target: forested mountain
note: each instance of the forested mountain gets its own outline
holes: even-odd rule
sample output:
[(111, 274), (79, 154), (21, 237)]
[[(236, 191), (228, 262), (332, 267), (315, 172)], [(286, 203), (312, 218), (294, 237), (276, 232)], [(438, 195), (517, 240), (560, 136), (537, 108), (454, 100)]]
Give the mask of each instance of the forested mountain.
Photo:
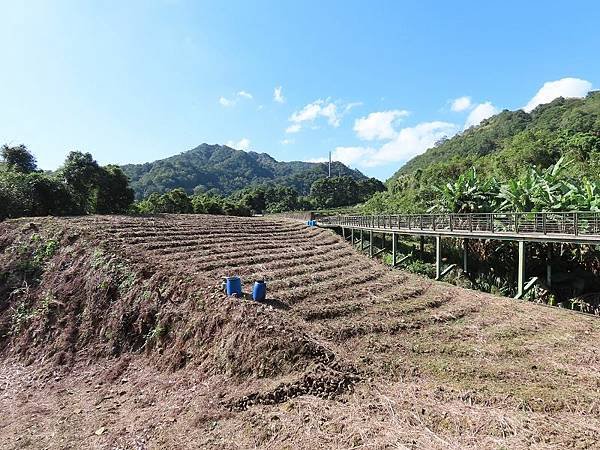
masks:
[(388, 192), (376, 195), (370, 204), (371, 210), (404, 211), (422, 211), (433, 205), (439, 196), (439, 187), (454, 181), (471, 170), (475, 170), (479, 179), (492, 179), (499, 181), (518, 180), (528, 175), (532, 169), (543, 170), (557, 163), (562, 156), (565, 176), (600, 180), (600, 91), (595, 91), (580, 99), (570, 99), (558, 98), (550, 103), (539, 106), (529, 113), (522, 111), (504, 111), (457, 135), (441, 142), (421, 155), (414, 158), (396, 172), (387, 182)]
[[(220, 145), (203, 144), (193, 149), (165, 159), (143, 164), (133, 164), (122, 166), (123, 171), (128, 175), (137, 198), (143, 198), (155, 192), (162, 193), (175, 188), (183, 188), (187, 193), (209, 192), (228, 194), (252, 185), (267, 183), (274, 183), (295, 188), (301, 195), (308, 195), (313, 182), (327, 175), (328, 171), (327, 163), (313, 163), (297, 161), (289, 162), (278, 161), (265, 153), (247, 152)], [(332, 176), (349, 176), (358, 180), (367, 178), (359, 171), (351, 169), (335, 161), (332, 165)]]
[[(557, 98), (553, 102), (538, 106), (529, 114), (522, 110), (512, 111), (506, 110), (451, 138), (440, 142), (436, 146), (417, 156), (404, 165), (391, 177), (391, 181), (402, 175), (412, 173), (419, 169), (429, 168), (436, 164), (446, 164), (453, 161), (459, 163), (462, 159), (471, 161), (480, 157), (504, 151), (517, 150), (532, 144), (537, 144), (541, 154), (548, 145), (547, 139), (558, 135), (582, 133), (600, 133), (600, 91), (593, 91), (584, 99), (571, 99)], [(544, 159), (537, 161), (535, 159), (530, 162), (550, 163)]]

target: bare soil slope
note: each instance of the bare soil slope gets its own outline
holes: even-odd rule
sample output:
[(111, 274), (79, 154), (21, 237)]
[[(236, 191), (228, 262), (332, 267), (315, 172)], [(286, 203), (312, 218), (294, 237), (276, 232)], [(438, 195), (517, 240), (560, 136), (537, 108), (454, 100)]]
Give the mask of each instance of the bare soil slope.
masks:
[[(329, 230), (311, 229), (294, 222), (205, 216), (164, 216), (148, 218), (100, 217), (8, 221), (0, 225), (0, 448), (356, 448), (597, 448), (600, 441), (600, 321), (594, 318), (460, 289), (388, 268), (358, 253)], [(251, 280), (265, 278), (270, 292), (265, 304), (225, 297), (221, 289), (222, 276), (240, 274), (248, 292)]]

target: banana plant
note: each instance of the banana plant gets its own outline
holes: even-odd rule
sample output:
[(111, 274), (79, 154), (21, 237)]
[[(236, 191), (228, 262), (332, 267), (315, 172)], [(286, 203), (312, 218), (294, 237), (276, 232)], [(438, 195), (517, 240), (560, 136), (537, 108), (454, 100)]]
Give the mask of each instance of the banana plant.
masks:
[(454, 182), (450, 182), (440, 187), (434, 187), (434, 191), (439, 195), (436, 201), (428, 211), (460, 213), (486, 212), (492, 210), (494, 195), (496, 189), (496, 182), (494, 179), (482, 180), (478, 177), (475, 169), (472, 168), (459, 176)]

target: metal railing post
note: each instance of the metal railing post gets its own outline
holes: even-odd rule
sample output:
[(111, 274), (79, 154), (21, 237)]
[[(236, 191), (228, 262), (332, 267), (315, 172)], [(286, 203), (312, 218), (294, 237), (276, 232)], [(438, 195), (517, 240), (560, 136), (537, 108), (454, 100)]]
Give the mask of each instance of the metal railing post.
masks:
[(542, 228), (544, 236), (546, 233), (547, 235), (546, 218), (546, 213), (542, 213)]

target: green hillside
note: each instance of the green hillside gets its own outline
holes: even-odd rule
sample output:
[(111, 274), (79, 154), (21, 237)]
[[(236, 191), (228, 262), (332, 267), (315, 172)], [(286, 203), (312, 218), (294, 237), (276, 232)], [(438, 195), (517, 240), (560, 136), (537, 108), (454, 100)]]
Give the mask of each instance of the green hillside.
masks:
[[(220, 145), (203, 144), (193, 149), (165, 159), (143, 164), (133, 164), (122, 166), (123, 171), (128, 175), (137, 198), (143, 198), (155, 192), (162, 193), (175, 188), (182, 188), (189, 193), (210, 191), (221, 194), (229, 194), (237, 190), (264, 183), (276, 183), (295, 188), (300, 194), (307, 195), (313, 182), (327, 175), (328, 168), (326, 163), (313, 163), (297, 161), (287, 162), (278, 161), (265, 153), (247, 152)], [(332, 176), (350, 176), (356, 179), (366, 179), (364, 175), (357, 170), (353, 170), (338, 162), (333, 162), (332, 167)]]
[[(450, 162), (460, 163), (465, 160), (471, 161), (489, 155), (520, 148), (529, 142), (541, 145), (540, 149), (540, 157), (548, 145), (543, 139), (553, 138), (559, 135), (582, 133), (600, 133), (600, 91), (594, 91), (583, 99), (569, 99), (559, 98), (550, 103), (539, 106), (529, 114), (522, 110), (512, 111), (505, 110), (497, 115), (485, 120), (479, 125), (468, 129), (450, 139), (445, 140), (409, 161), (394, 174), (388, 181), (392, 181), (403, 175), (413, 173), (419, 169), (427, 169), (434, 165), (441, 164), (446, 165)], [(543, 159), (536, 162), (549, 164)]]
[(368, 206), (371, 211), (422, 211), (432, 206), (440, 192), (435, 187), (457, 179), (474, 167), (479, 179), (491, 179), (501, 182), (520, 179), (533, 169), (543, 170), (557, 163), (562, 156), (566, 166), (564, 174), (571, 178), (600, 180), (600, 92), (596, 91), (581, 99), (569, 99), (559, 98), (550, 103), (539, 106), (530, 113), (506, 110), (459, 134), (438, 144), (411, 160), (387, 180), (388, 192), (376, 195)]

